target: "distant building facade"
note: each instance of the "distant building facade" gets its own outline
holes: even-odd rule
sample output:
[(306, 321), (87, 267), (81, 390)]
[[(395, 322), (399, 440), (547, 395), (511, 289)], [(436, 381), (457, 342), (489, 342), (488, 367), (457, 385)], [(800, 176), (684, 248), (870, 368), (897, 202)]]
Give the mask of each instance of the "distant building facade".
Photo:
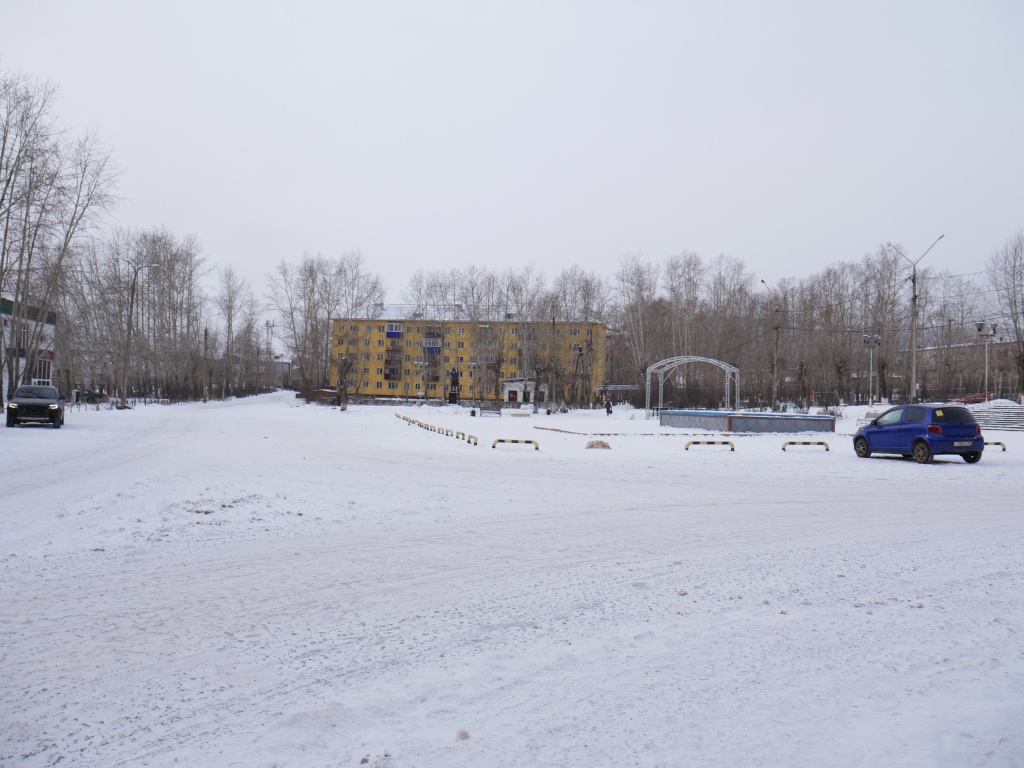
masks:
[[(57, 319), (55, 312), (44, 313), (34, 307), (19, 307), (16, 315), (14, 302), (6, 297), (0, 297), (0, 363), (3, 369), (3, 395), (4, 399), (17, 386), (24, 383), (49, 385), (53, 383), (56, 361), (54, 341)], [(16, 376), (15, 382), (10, 379), (12, 373)]]
[(605, 383), (607, 326), (599, 322), (525, 321), (506, 314), (502, 319), (468, 318), (456, 309), (453, 319), (431, 319), (406, 307), (380, 307), (375, 318), (334, 318), (331, 385), (337, 389), (343, 381), (349, 395), (452, 402), (559, 403), (589, 404), (597, 398), (597, 389)]

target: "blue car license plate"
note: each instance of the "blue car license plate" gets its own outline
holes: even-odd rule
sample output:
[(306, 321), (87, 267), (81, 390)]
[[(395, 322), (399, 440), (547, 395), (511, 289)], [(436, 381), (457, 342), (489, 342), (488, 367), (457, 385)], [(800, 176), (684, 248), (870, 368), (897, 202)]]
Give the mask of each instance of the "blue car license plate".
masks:
[(953, 444), (954, 447), (969, 447), (972, 445), (971, 441), (954, 441)]

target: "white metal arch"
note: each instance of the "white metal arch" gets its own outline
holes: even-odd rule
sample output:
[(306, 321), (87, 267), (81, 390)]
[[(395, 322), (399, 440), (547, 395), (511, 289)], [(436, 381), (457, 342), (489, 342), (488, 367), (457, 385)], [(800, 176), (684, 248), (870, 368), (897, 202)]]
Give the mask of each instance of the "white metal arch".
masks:
[(740, 400), (739, 369), (725, 362), (709, 358), (694, 356), (677, 356), (660, 361), (649, 366), (646, 373), (646, 409), (650, 415), (651, 409), (651, 391), (654, 375), (658, 376), (658, 402), (657, 409), (661, 410), (663, 406), (665, 377), (675, 371), (676, 368), (688, 363), (698, 362), (707, 363), (721, 368), (725, 374), (725, 405), (729, 408), (730, 395), (733, 395), (734, 408), (738, 409)]

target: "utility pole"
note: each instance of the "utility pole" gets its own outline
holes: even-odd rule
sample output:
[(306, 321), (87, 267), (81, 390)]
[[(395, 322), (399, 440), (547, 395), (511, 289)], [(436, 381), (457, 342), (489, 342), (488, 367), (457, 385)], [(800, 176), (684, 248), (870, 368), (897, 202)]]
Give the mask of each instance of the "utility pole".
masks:
[(911, 300), (912, 310), (911, 337), (912, 358), (911, 359), (911, 387), (910, 402), (916, 402), (918, 393), (917, 364), (917, 336), (918, 314), (918, 299), (917, 288), (916, 263), (914, 261), (912, 271), (912, 296)]
[(897, 245), (897, 250), (912, 266), (912, 297), (911, 301), (912, 311), (911, 334), (911, 363), (910, 402), (916, 402), (918, 389), (917, 382), (917, 350), (918, 306), (917, 279), (916, 266), (924, 257), (945, 235), (940, 235), (924, 253), (915, 260), (911, 260)]

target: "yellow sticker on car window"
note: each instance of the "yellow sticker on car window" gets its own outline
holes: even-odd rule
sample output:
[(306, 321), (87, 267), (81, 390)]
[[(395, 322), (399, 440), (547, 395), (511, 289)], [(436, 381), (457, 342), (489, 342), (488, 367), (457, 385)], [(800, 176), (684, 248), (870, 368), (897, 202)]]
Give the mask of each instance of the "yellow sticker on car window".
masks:
[(940, 417), (943, 415), (943, 411), (941, 410), (937, 410), (934, 412), (936, 416)]

